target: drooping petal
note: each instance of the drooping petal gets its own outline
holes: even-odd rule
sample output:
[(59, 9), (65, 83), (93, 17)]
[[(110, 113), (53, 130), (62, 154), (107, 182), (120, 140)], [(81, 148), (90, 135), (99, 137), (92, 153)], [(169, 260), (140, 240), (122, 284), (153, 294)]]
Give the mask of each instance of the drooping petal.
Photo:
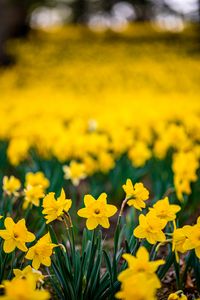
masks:
[(35, 256), (33, 259), (32, 264), (33, 268), (37, 270), (39, 269), (41, 262), (38, 256)]
[(16, 247), (16, 242), (12, 239), (8, 239), (10, 240), (5, 240), (3, 245), (3, 249), (5, 253), (10, 253), (14, 251)]
[(90, 217), (92, 218), (88, 218), (86, 222), (86, 225), (89, 230), (92, 230), (97, 227), (99, 223), (98, 222), (96, 218)]
[(133, 233), (135, 237), (140, 238), (145, 238), (146, 236), (146, 231), (141, 226), (137, 226), (134, 230)]
[(110, 226), (110, 225), (109, 221), (107, 217), (101, 217), (103, 218), (99, 218), (99, 220), (98, 220), (100, 225), (105, 228), (109, 228)]
[(28, 248), (24, 245), (26, 244), (19, 241), (17, 241), (16, 244), (17, 248), (24, 252), (28, 251)]
[(42, 262), (42, 264), (48, 267), (51, 265), (51, 261), (50, 257), (43, 257)]

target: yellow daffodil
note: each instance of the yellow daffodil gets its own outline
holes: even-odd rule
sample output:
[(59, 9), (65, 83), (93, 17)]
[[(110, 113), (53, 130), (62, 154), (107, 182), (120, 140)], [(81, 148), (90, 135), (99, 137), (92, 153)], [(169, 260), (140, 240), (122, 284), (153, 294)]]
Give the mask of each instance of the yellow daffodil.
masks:
[(185, 244), (188, 238), (186, 237), (191, 234), (190, 233), (192, 229), (192, 226), (187, 225), (180, 228), (175, 228), (172, 237), (172, 251), (174, 251), (175, 252), (177, 263), (179, 260), (178, 252), (183, 253), (187, 252), (186, 251)]
[(5, 228), (7, 229), (3, 230), (0, 230), (0, 237), (4, 239), (4, 241), (3, 248), (4, 252), (9, 253), (13, 251), (17, 248), (25, 252), (28, 250), (25, 244), (31, 242), (35, 240), (35, 235), (28, 231), (26, 227), (25, 220), (26, 219), (22, 219), (16, 223), (14, 223), (13, 219), (9, 217), (7, 217), (4, 222)]
[(145, 201), (149, 198), (149, 192), (144, 186), (142, 183), (136, 183), (133, 187), (132, 181), (129, 179), (127, 179), (126, 184), (125, 184), (122, 186), (126, 194), (126, 199), (128, 199), (127, 205), (128, 204), (130, 206), (134, 206), (136, 209), (141, 210), (146, 207)]
[(13, 176), (7, 177), (9, 176), (4, 176), (3, 179), (3, 189), (6, 194), (11, 195), (18, 195), (17, 191), (20, 189), (21, 185), (20, 180)]
[[(164, 260), (160, 260), (152, 261), (149, 260), (149, 254), (145, 247), (140, 247), (136, 254), (136, 257), (130, 254), (123, 254), (123, 258), (128, 262), (128, 267), (126, 270), (122, 271), (118, 277), (119, 282), (120, 281), (124, 281), (130, 277), (134, 274), (142, 272), (148, 274), (150, 279), (151, 276), (156, 276), (155, 273), (159, 266), (165, 264)], [(160, 287), (160, 283), (157, 277), (157, 283), (158, 283), (156, 287), (158, 288)]]
[(179, 290), (181, 291), (178, 291), (174, 293), (172, 293), (169, 295), (167, 300), (187, 300), (188, 299), (186, 295), (184, 295), (183, 291)]
[(31, 186), (33, 185), (28, 185), (26, 189), (24, 191), (25, 195), (23, 207), (25, 209), (27, 208), (29, 204), (37, 206), (39, 206), (40, 202), (40, 199), (44, 197), (43, 187), (41, 185)]
[(101, 172), (103, 173), (107, 173), (112, 169), (114, 168), (115, 164), (115, 162), (113, 156), (109, 153), (104, 151), (100, 151), (100, 153), (98, 153), (97, 160), (98, 167)]
[(149, 276), (145, 273), (139, 273), (133, 275), (127, 279), (122, 282), (121, 286), (121, 290), (115, 294), (116, 299), (131, 300), (156, 300), (157, 280), (153, 277), (149, 278)]
[(135, 237), (140, 238), (146, 238), (147, 240), (150, 244), (154, 244), (157, 242), (164, 242), (166, 239), (165, 235), (162, 230), (166, 225), (166, 221), (157, 217), (154, 213), (150, 212), (146, 215), (141, 214), (139, 217), (139, 225), (134, 229), (134, 233)]
[(40, 290), (36, 289), (35, 279), (33, 275), (29, 274), (26, 278), (14, 278), (13, 280), (9, 281), (4, 281), (4, 286), (5, 294), (0, 298), (3, 300), (46, 300), (50, 299), (50, 293), (44, 290)]
[(117, 208), (113, 205), (107, 204), (107, 197), (106, 193), (102, 193), (98, 198), (97, 200), (90, 195), (85, 195), (84, 200), (85, 208), (79, 209), (78, 214), (80, 217), (87, 218), (86, 225), (89, 230), (93, 230), (95, 228), (99, 225), (100, 225), (105, 228), (109, 228), (110, 226), (109, 220), (108, 218), (112, 216), (117, 212)]
[(189, 250), (194, 249), (197, 257), (200, 258), (200, 217), (199, 217), (196, 224), (194, 226), (190, 227), (190, 230), (186, 232), (186, 235), (187, 239), (184, 244), (184, 248), (187, 250)]
[(50, 184), (49, 180), (45, 177), (44, 173), (39, 171), (39, 172), (34, 173), (30, 172), (29, 171), (26, 175), (25, 185), (27, 186), (31, 185), (29, 186), (41, 186), (44, 192), (47, 188), (48, 188)]
[(72, 203), (71, 199), (66, 199), (64, 190), (62, 189), (60, 196), (59, 196), (56, 201), (55, 197), (55, 193), (52, 192), (46, 195), (43, 201), (42, 207), (44, 208), (42, 212), (47, 220), (46, 222), (47, 224), (57, 219), (60, 220), (63, 215), (63, 214), (68, 212), (72, 204)]
[(49, 232), (45, 235), (39, 239), (35, 245), (30, 248), (29, 249), (26, 255), (26, 257), (28, 260), (32, 260), (32, 265), (34, 269), (38, 270), (41, 264), (42, 264), (48, 267), (51, 265), (51, 260), (50, 258), (53, 252), (53, 248), (57, 246), (56, 245), (52, 243)]
[(195, 181), (197, 180), (197, 176), (196, 172), (199, 167), (199, 162), (198, 157), (197, 157), (195, 152), (191, 151), (185, 152), (182, 151), (175, 154), (174, 153), (172, 167), (174, 174), (174, 182), (177, 194), (178, 199), (181, 201), (183, 200), (183, 194), (188, 194), (188, 196), (191, 192), (190, 183)]
[(10, 140), (7, 151), (7, 155), (12, 165), (16, 166), (21, 162), (27, 159), (28, 158), (30, 145), (28, 141), (28, 139), (15, 137)]
[(74, 161), (71, 161), (69, 166), (65, 165), (64, 167), (63, 165), (64, 177), (66, 179), (70, 179), (72, 181), (73, 185), (78, 186), (80, 181), (85, 178), (86, 178), (86, 174), (85, 165), (83, 163), (79, 163), (73, 160)]
[(13, 269), (13, 272), (15, 276), (14, 278), (15, 280), (18, 279), (25, 279), (30, 275), (32, 275), (35, 281), (35, 286), (39, 283), (43, 284), (44, 277), (40, 271), (38, 270), (33, 269), (29, 264), (28, 266), (26, 266), (23, 270), (17, 269)]
[(137, 141), (131, 148), (128, 153), (128, 156), (131, 161), (133, 165), (133, 166), (138, 167), (142, 167), (151, 156), (151, 152), (148, 147), (147, 144), (141, 141)]
[(176, 213), (180, 211), (181, 209), (182, 208), (178, 205), (170, 204), (169, 201), (168, 197), (164, 197), (166, 198), (157, 201), (153, 206), (153, 208), (150, 208), (150, 211), (154, 211), (157, 217), (166, 220), (168, 223), (168, 221), (172, 221), (176, 219)]

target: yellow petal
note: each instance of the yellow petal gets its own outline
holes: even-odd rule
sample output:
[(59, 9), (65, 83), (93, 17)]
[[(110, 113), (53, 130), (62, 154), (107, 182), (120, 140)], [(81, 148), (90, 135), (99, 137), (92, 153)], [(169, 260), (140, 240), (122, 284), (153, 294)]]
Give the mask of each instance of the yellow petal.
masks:
[(28, 251), (28, 249), (25, 245), (25, 243), (20, 242), (16, 242), (16, 244), (17, 248), (24, 252)]
[(117, 207), (113, 205), (108, 204), (106, 205), (106, 209), (107, 213), (106, 211), (106, 216), (109, 217), (113, 216), (117, 211)]
[(98, 198), (97, 200), (106, 204), (107, 202), (107, 194), (106, 193), (102, 193)]
[(35, 236), (33, 233), (29, 232), (27, 234), (27, 238), (26, 242), (30, 242), (34, 241), (36, 237)]
[(40, 266), (41, 263), (39, 258), (37, 257), (39, 256), (35, 256), (32, 262), (32, 265), (34, 269), (38, 270)]
[(12, 218), (11, 217), (7, 217), (4, 222), (6, 229), (8, 229), (10, 231), (12, 228), (13, 230), (13, 227), (15, 224)]
[(110, 226), (110, 225), (109, 221), (107, 217), (101, 217), (103, 218), (99, 218), (99, 220), (98, 220), (100, 225), (105, 228), (109, 228)]
[(85, 195), (84, 198), (84, 203), (86, 207), (88, 206), (96, 201), (93, 196), (88, 194), (89, 195)]
[(9, 239), (10, 239), (11, 236), (7, 230), (0, 230), (0, 237), (6, 240)]
[(89, 217), (88, 210), (87, 208), (81, 208), (83, 209), (79, 209), (77, 213), (80, 217), (87, 218)]
[(98, 226), (98, 222), (97, 219), (92, 217), (93, 218), (88, 218), (86, 222), (86, 225), (89, 230), (93, 230), (94, 229)]
[(149, 261), (149, 254), (146, 248), (142, 246), (142, 248), (141, 246), (137, 252), (136, 257), (140, 259), (145, 261)]
[(16, 247), (16, 242), (12, 239), (8, 239), (10, 240), (5, 240), (3, 245), (3, 249), (5, 253), (10, 253), (14, 251)]
[(138, 238), (145, 238), (146, 236), (146, 232), (140, 225), (136, 227), (133, 232), (134, 236)]

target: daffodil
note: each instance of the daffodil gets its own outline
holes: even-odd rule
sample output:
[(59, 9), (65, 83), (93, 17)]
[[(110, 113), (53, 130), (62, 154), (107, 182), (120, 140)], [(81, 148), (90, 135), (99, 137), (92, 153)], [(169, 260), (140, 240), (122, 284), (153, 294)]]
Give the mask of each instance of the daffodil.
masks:
[(176, 293), (172, 293), (168, 296), (167, 300), (187, 300), (188, 299), (186, 295), (184, 295), (183, 291), (179, 290), (181, 291), (174, 292)]
[(187, 238), (187, 239), (184, 244), (184, 248), (187, 250), (189, 250), (194, 249), (197, 257), (200, 258), (200, 216), (197, 220), (197, 224), (193, 225), (195, 226), (190, 227), (190, 230), (185, 233)]
[(105, 228), (109, 228), (110, 226), (109, 220), (108, 218), (112, 216), (117, 212), (117, 208), (113, 205), (107, 204), (107, 197), (106, 193), (102, 193), (98, 198), (97, 200), (91, 195), (85, 195), (84, 200), (85, 208), (79, 209), (78, 214), (80, 217), (87, 218), (86, 225), (89, 230), (93, 230), (95, 228), (99, 225), (100, 225)]
[(120, 291), (115, 294), (116, 299), (131, 300), (156, 300), (157, 280), (153, 277), (149, 278), (148, 274), (144, 273), (140, 272), (142, 273), (135, 274), (130, 277), (122, 282)]
[(44, 265), (48, 267), (51, 265), (51, 260), (50, 258), (53, 252), (53, 248), (57, 246), (56, 245), (52, 243), (49, 232), (45, 235), (39, 239), (35, 245), (30, 248), (29, 249), (26, 255), (26, 257), (28, 260), (32, 260), (32, 265), (34, 269), (38, 270), (41, 264)]
[[(128, 262), (128, 267), (126, 270), (122, 271), (118, 277), (119, 282), (120, 281), (124, 281), (126, 280), (134, 274), (141, 273), (145, 273), (149, 275), (149, 279), (152, 276), (156, 276), (155, 273), (159, 266), (164, 264), (165, 262), (164, 260), (160, 260), (152, 261), (149, 260), (149, 254), (145, 247), (140, 247), (136, 253), (136, 257), (130, 254), (123, 254), (123, 258)], [(157, 286), (155, 287), (159, 288), (160, 284), (159, 280), (157, 280)]]
[(50, 299), (50, 295), (48, 291), (36, 289), (35, 279), (33, 275), (29, 274), (26, 278), (14, 278), (13, 280), (9, 281), (3, 281), (5, 294), (0, 298), (3, 300), (46, 300)]
[(39, 172), (34, 173), (30, 172), (29, 171), (26, 175), (25, 182), (26, 186), (41, 186), (44, 192), (47, 188), (48, 188), (50, 184), (49, 180), (45, 177), (44, 173), (39, 171)]
[(29, 265), (27, 266), (22, 270), (18, 269), (13, 269), (13, 272), (15, 276), (14, 278), (15, 280), (18, 279), (25, 279), (30, 275), (32, 275), (35, 281), (35, 286), (39, 283), (43, 284), (44, 277), (40, 271), (38, 270), (36, 270)]
[(145, 143), (141, 141), (137, 141), (130, 149), (128, 153), (128, 156), (132, 163), (135, 167), (142, 167), (151, 156), (151, 152), (146, 143)]
[(144, 186), (142, 183), (136, 183), (133, 187), (132, 181), (129, 179), (127, 179), (126, 184), (125, 184), (122, 186), (126, 194), (127, 204), (130, 206), (134, 206), (136, 209), (141, 210), (146, 207), (146, 205), (144, 201), (148, 200), (149, 196), (149, 192)]
[(35, 235), (27, 230), (25, 222), (25, 219), (22, 219), (16, 223), (14, 223), (13, 219), (9, 217), (7, 217), (4, 222), (5, 228), (7, 229), (3, 230), (0, 230), (0, 237), (5, 240), (4, 241), (3, 248), (4, 252), (9, 253), (13, 252), (16, 248), (20, 249), (22, 251), (26, 252), (28, 249), (25, 244), (35, 240)]
[(157, 217), (154, 213), (150, 212), (146, 215), (141, 214), (139, 217), (139, 225), (134, 229), (134, 233), (135, 237), (140, 238), (146, 238), (147, 240), (150, 244), (154, 244), (157, 242), (164, 242), (166, 239), (164, 232), (162, 230), (166, 225), (166, 221)]
[(172, 221), (176, 219), (176, 213), (180, 211), (181, 209), (182, 208), (178, 205), (170, 204), (169, 201), (168, 197), (164, 197), (166, 198), (157, 201), (153, 206), (153, 208), (150, 208), (150, 211), (154, 211), (156, 215), (158, 218), (166, 220), (168, 223), (168, 221)]
[(73, 160), (69, 163), (71, 164), (68, 166), (67, 165), (63, 166), (64, 176), (65, 179), (70, 179), (72, 181), (73, 185), (78, 186), (80, 181), (85, 178), (86, 178), (86, 174), (85, 165), (82, 163), (77, 162)]
[(174, 174), (174, 182), (177, 194), (178, 199), (183, 202), (183, 196), (184, 194), (188, 194), (188, 196), (191, 192), (190, 183), (195, 181), (197, 180), (197, 176), (196, 172), (199, 167), (199, 160), (195, 152), (191, 151), (185, 152), (181, 151), (179, 152), (174, 154), (173, 159), (172, 167)]
[(186, 237), (191, 234), (190, 233), (192, 229), (192, 226), (188, 225), (186, 225), (181, 228), (176, 228), (175, 226), (172, 236), (172, 251), (176, 252), (175, 253), (176, 258), (177, 262), (179, 261), (179, 257), (178, 252), (183, 253), (187, 252), (186, 251), (186, 249), (185, 244), (188, 238)]
[(66, 199), (65, 193), (63, 189), (62, 190), (60, 195), (57, 199), (56, 201), (55, 197), (55, 193), (51, 192), (44, 197), (42, 207), (44, 208), (42, 212), (47, 220), (46, 222), (47, 224), (57, 219), (60, 220), (63, 215), (63, 214), (68, 212), (72, 204), (72, 200), (70, 199)]
[(29, 204), (37, 206), (39, 206), (40, 202), (40, 199), (44, 197), (43, 187), (41, 185), (31, 186), (33, 185), (28, 185), (26, 189), (24, 191), (25, 195), (23, 207), (25, 209), (27, 208)]
[(6, 194), (11, 195), (18, 195), (18, 192), (16, 192), (20, 189), (21, 185), (20, 180), (13, 176), (7, 177), (9, 176), (4, 176), (3, 179), (3, 189)]

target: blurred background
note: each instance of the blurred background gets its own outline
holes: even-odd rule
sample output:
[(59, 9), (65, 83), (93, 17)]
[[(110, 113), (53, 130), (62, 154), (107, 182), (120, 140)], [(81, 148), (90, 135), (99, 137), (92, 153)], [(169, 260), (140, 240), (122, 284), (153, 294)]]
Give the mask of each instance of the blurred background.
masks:
[(124, 29), (128, 23), (137, 22), (150, 22), (162, 29), (177, 31), (183, 30), (185, 22), (200, 23), (200, 0), (129, 0), (125, 1), (115, 0), (23, 0), (19, 1), (15, 0), (0, 0), (0, 64), (5, 65), (12, 63), (12, 60), (6, 52), (6, 42), (9, 38), (19, 36), (26, 36), (31, 29), (48, 29), (57, 27), (66, 24), (80, 24), (87, 26), (93, 30), (100, 31), (109, 29), (119, 31)]

